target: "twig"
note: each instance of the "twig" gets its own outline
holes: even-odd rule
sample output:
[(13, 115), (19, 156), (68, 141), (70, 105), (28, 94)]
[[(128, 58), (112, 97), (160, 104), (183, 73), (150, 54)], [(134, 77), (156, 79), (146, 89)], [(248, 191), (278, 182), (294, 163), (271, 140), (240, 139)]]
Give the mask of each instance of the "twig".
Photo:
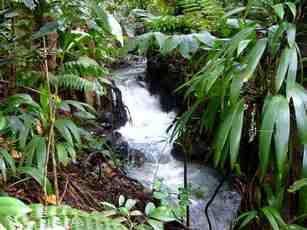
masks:
[(9, 185), (8, 188), (11, 188), (15, 186), (20, 183), (22, 183), (33, 178), (29, 177), (28, 177), (23, 179), (22, 179), (14, 183)]
[(67, 175), (66, 177), (66, 181), (63, 193), (59, 200), (59, 204), (61, 204), (66, 194), (68, 186), (69, 181), (69, 177)]

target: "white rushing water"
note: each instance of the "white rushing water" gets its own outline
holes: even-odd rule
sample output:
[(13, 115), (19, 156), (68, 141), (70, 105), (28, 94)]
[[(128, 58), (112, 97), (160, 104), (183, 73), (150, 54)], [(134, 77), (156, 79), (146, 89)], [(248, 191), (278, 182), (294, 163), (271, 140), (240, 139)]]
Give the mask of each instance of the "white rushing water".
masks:
[[(183, 163), (173, 158), (171, 154), (172, 143), (169, 143), (169, 134), (166, 132), (172, 123), (176, 116), (175, 112), (164, 112), (161, 108), (158, 96), (151, 95), (145, 84), (141, 79), (145, 72), (145, 62), (118, 70), (114, 73), (116, 84), (121, 91), (124, 104), (126, 105), (129, 110), (131, 119), (126, 125), (118, 130), (127, 140), (130, 148), (135, 149), (144, 153), (146, 157), (145, 163), (138, 167), (130, 167), (128, 171), (129, 176), (136, 179), (146, 186), (151, 189), (156, 179), (161, 179), (166, 186), (174, 193), (178, 192), (178, 188), (183, 186), (184, 167)], [(196, 230), (207, 230), (208, 226), (204, 210), (206, 203), (219, 183), (220, 177), (215, 170), (208, 168), (198, 164), (189, 164), (188, 169), (188, 180), (192, 187), (192, 193), (190, 209), (191, 216), (192, 228)], [(224, 185), (213, 202), (209, 209), (210, 219), (213, 225), (213, 230), (220, 230), (229, 229), (231, 222), (236, 214), (240, 204), (240, 198), (239, 194), (231, 190), (228, 185)]]

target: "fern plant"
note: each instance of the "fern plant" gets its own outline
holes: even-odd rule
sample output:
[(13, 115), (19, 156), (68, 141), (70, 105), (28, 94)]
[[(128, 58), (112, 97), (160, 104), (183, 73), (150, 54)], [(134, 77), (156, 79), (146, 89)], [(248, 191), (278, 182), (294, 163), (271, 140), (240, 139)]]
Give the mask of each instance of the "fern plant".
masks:
[(108, 212), (98, 212), (88, 213), (66, 206), (45, 206), (38, 204), (26, 205), (17, 199), (6, 197), (0, 197), (0, 205), (1, 209), (0, 214), (0, 227), (4, 228), (8, 230), (15, 229), (27, 229), (31, 230), (40, 229), (84, 229), (127, 230), (128, 228), (122, 223), (123, 219), (112, 217), (112, 213)]
[(84, 56), (85, 57), (80, 57), (77, 61), (73, 61), (64, 63), (63, 67), (58, 75), (52, 75), (50, 80), (51, 84), (59, 88), (75, 90), (82, 91), (92, 91), (100, 95), (105, 94), (105, 87), (104, 87), (107, 82), (102, 78), (107, 74), (107, 70), (99, 65), (96, 61), (88, 57)]
[[(83, 229), (88, 230), (93, 229), (116, 230), (164, 230), (163, 222), (173, 221), (177, 220), (172, 211), (172, 209), (165, 206), (160, 206), (156, 207), (153, 203), (147, 203), (144, 213), (135, 208), (137, 201), (133, 199), (127, 199), (123, 196), (119, 196), (119, 207), (107, 202), (102, 202), (105, 211), (97, 212), (86, 212), (67, 206), (44, 206), (40, 204), (36, 204), (26, 205), (22, 202), (14, 198), (6, 197), (0, 197), (0, 229), (3, 227), (8, 230), (15, 229), (27, 229), (31, 230), (42, 229)], [(141, 217), (142, 221), (136, 221), (136, 217)]]
[(223, 23), (224, 10), (221, 5), (217, 0), (176, 0), (176, 5), (177, 11), (183, 14), (188, 22), (190, 24), (199, 31), (200, 30), (216, 31), (219, 30)]
[[(13, 174), (16, 172), (15, 167), (15, 162), (7, 151), (15, 151), (20, 152), (21, 156), (18, 160), (18, 167), (17, 172), (29, 174), (32, 176), (35, 174), (35, 179), (44, 187), (43, 180), (38, 178), (43, 178), (45, 174), (45, 166), (48, 159), (48, 146), (50, 122), (48, 102), (48, 95), (44, 95), (47, 91), (42, 90), (41, 100), (40, 104), (36, 103), (29, 95), (21, 94), (10, 97), (2, 106), (3, 115), (1, 120), (4, 124), (1, 131), (2, 135), (14, 138), (17, 142), (12, 146), (1, 150), (2, 162), (5, 161), (1, 168), (2, 173), (5, 177), (7, 171), (5, 165), (10, 167)], [(63, 113), (72, 115), (82, 119), (95, 119), (95, 110), (90, 106), (84, 103), (70, 100), (61, 100), (56, 97), (55, 104), (57, 113), (54, 121), (55, 131), (55, 135), (53, 144), (56, 152), (56, 159), (58, 163), (66, 165), (72, 160), (76, 160), (76, 152), (81, 146), (81, 134), (88, 133), (83, 130), (73, 121), (67, 118)], [(33, 169), (27, 169), (33, 167), (38, 171), (33, 173)]]

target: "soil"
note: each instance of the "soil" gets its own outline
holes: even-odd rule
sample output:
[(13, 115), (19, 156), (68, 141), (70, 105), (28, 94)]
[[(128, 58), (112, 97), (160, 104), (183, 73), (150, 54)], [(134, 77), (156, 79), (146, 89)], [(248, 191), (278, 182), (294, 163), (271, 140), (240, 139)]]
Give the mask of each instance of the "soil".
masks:
[[(130, 198), (138, 200), (137, 207), (143, 210), (146, 203), (154, 201), (150, 193), (138, 182), (128, 177), (118, 169), (112, 167), (101, 154), (97, 154), (86, 154), (79, 158), (76, 163), (72, 163), (67, 166), (60, 169), (58, 178), (59, 182), (61, 200), (66, 204), (85, 211), (96, 211), (102, 210), (102, 206), (100, 202), (104, 201), (110, 203), (117, 204), (119, 196), (123, 194), (126, 198)], [(35, 181), (31, 179), (20, 183), (16, 182), (7, 187), (6, 192), (11, 196), (16, 197), (28, 203), (44, 203), (43, 192), (39, 184)], [(52, 178), (51, 174), (48, 178)]]

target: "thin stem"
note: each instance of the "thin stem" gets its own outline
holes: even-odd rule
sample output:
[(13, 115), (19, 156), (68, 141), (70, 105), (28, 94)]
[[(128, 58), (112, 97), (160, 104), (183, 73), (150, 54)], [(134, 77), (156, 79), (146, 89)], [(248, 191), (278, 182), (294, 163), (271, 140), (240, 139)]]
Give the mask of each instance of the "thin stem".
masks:
[(55, 156), (55, 152), (54, 145), (55, 147), (54, 132), (54, 125), (55, 121), (56, 111), (54, 100), (54, 98), (51, 91), (50, 83), (48, 66), (48, 62), (47, 57), (48, 57), (48, 53), (46, 45), (46, 41), (45, 37), (43, 37), (44, 61), (44, 70), (47, 84), (49, 101), (49, 112), (50, 128), (48, 138), (48, 144), (46, 158), (45, 162), (44, 179), (44, 194), (47, 198), (47, 193), (46, 189), (48, 170), (48, 164), (50, 156), (51, 154), (53, 170), (54, 184), (56, 199), (56, 203), (58, 204), (60, 200), (59, 196), (59, 192), (57, 176), (57, 166)]

